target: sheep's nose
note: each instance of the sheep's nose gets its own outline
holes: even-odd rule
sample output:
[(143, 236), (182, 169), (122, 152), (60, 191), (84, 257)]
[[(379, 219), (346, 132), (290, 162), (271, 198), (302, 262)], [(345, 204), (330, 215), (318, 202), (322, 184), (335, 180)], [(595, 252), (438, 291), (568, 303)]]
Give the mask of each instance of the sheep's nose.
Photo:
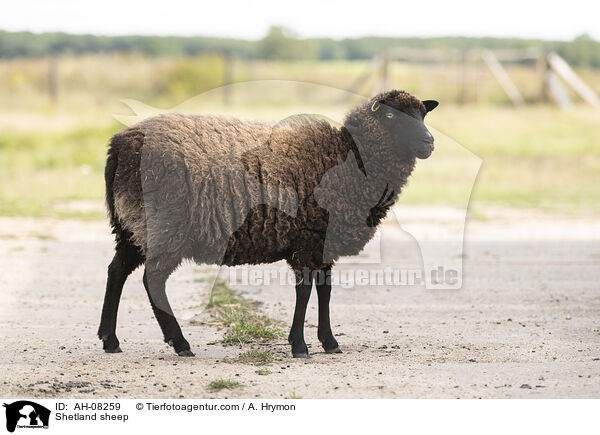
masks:
[(433, 145), (434, 139), (433, 135), (429, 132), (427, 132), (425, 139), (425, 141)]

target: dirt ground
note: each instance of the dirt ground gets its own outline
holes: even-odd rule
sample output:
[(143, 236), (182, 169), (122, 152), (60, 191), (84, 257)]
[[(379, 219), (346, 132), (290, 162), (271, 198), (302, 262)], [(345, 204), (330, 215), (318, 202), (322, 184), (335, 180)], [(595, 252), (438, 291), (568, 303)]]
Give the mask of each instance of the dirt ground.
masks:
[[(281, 398), (292, 397), (315, 398), (600, 398), (600, 220), (589, 217), (562, 216), (511, 210), (485, 209), (482, 216), (468, 221), (465, 239), (463, 287), (459, 290), (427, 290), (420, 286), (334, 286), (332, 301), (332, 325), (344, 354), (322, 354), (316, 335), (316, 294), (312, 298), (308, 310), (305, 335), (312, 356), (305, 360), (292, 359), (284, 337), (269, 346), (281, 359), (262, 367), (227, 361), (252, 346), (225, 346), (217, 342), (224, 331), (204, 323), (211, 317), (204, 307), (211, 287), (204, 278), (217, 268), (185, 264), (168, 280), (169, 297), (196, 358), (178, 358), (163, 341), (141, 283), (141, 269), (133, 273), (125, 287), (119, 315), (118, 335), (124, 353), (104, 354), (96, 335), (106, 279), (106, 268), (112, 256), (112, 241), (106, 221), (0, 218), (0, 335), (2, 339), (0, 397), (184, 398)], [(234, 285), (246, 297), (260, 302), (260, 310), (289, 327), (294, 305), (293, 287), (277, 283), (269, 285)], [(384, 261), (402, 265), (419, 264), (418, 247), (394, 221), (388, 221), (382, 230)], [(433, 233), (445, 224), (453, 210), (422, 207), (400, 207), (395, 210), (404, 227), (412, 225)], [(216, 379), (232, 379), (244, 385), (240, 388), (211, 393), (207, 384)], [(341, 263), (339, 270), (350, 270), (357, 265)], [(369, 269), (382, 265), (365, 263), (358, 266)], [(261, 368), (272, 371), (267, 376), (256, 373)]]

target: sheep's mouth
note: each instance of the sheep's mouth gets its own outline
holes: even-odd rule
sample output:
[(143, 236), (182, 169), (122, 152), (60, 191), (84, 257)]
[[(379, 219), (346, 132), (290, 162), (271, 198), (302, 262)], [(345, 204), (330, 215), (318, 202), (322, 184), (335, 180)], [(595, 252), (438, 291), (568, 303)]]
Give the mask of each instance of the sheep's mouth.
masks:
[(428, 143), (416, 149), (413, 152), (416, 157), (420, 159), (427, 159), (432, 153), (434, 149), (434, 147), (433, 143)]

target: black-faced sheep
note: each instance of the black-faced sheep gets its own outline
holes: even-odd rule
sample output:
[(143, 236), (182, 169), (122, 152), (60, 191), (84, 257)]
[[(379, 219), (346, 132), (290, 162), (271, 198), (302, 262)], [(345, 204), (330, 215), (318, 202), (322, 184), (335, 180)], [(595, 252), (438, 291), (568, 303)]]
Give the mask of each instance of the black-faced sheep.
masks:
[(296, 274), (296, 305), (289, 339), (294, 357), (307, 357), (309, 352), (304, 340), (304, 318), (312, 286), (315, 281), (318, 297), (318, 337), (326, 352), (341, 352), (331, 330), (329, 316), (332, 265), (341, 255), (357, 255), (373, 236), (378, 225), (396, 199), (415, 166), (415, 158), (427, 158), (433, 150), (433, 137), (423, 123), (425, 115), (438, 105), (434, 100), (422, 101), (403, 91), (394, 90), (376, 96), (351, 110), (340, 128), (313, 117), (301, 116), (277, 125), (211, 116), (166, 114), (147, 119), (116, 134), (111, 140), (105, 172), (107, 205), (116, 241), (115, 256), (108, 269), (108, 279), (99, 333), (105, 352), (120, 352), (119, 342), (115, 334), (118, 305), (125, 280), (134, 269), (145, 263), (144, 284), (165, 339), (182, 357), (193, 355), (171, 310), (165, 291), (166, 280), (185, 258), (199, 263), (233, 265), (268, 263), (285, 259)]

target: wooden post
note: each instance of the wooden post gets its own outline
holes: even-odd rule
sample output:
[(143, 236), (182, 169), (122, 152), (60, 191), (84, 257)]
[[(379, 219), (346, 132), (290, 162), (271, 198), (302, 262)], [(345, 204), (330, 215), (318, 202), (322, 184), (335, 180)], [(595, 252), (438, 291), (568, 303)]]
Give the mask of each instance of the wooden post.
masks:
[(460, 55), (461, 69), (461, 80), (460, 99), (459, 103), (463, 105), (467, 103), (468, 97), (468, 72), (469, 74), (468, 68), (469, 56), (467, 52), (463, 51)]
[(383, 61), (382, 70), (381, 75), (382, 73), (381, 84), (381, 92), (384, 92), (388, 90), (389, 84), (389, 57), (385, 56)]
[(348, 88), (348, 92), (339, 102), (344, 104), (348, 102), (348, 100), (353, 94), (357, 94), (370, 78), (376, 75), (381, 66), (382, 59), (381, 56), (374, 56), (370, 63), (368, 69), (365, 73), (358, 77), (352, 82)]
[(487, 50), (482, 53), (482, 57), (486, 64), (513, 104), (518, 107), (524, 105), (524, 100), (518, 89), (506, 72), (492, 51)]
[(231, 91), (232, 93), (231, 85), (233, 81), (233, 57), (231, 53), (227, 52), (224, 56), (224, 65), (223, 94), (224, 104), (228, 106), (232, 103), (232, 98)]
[(568, 92), (558, 77), (553, 71), (548, 71), (546, 78), (549, 92), (557, 103), (562, 109), (567, 109), (572, 106), (572, 102), (569, 96)]
[(568, 64), (565, 60), (556, 53), (553, 52), (548, 55), (548, 62), (553, 71), (559, 76), (585, 101), (593, 107), (600, 108), (600, 100), (598, 96), (575, 72)]
[(386, 52), (381, 58), (379, 68), (376, 72), (376, 77), (379, 76), (376, 80), (374, 87), (374, 93), (386, 92), (387, 88), (389, 79), (389, 56)]
[(485, 101), (485, 97), (487, 86), (487, 79), (485, 73), (485, 68), (482, 64), (480, 50), (476, 49), (471, 51), (471, 59), (472, 63), (475, 73), (475, 84), (474, 86), (476, 95), (475, 99), (478, 104), (483, 104)]
[(52, 57), (49, 59), (48, 76), (48, 90), (50, 102), (53, 104), (56, 104), (58, 100), (58, 63), (56, 57)]
[(536, 68), (540, 83), (539, 93), (537, 99), (538, 103), (546, 103), (549, 101), (548, 86), (548, 65), (546, 56), (544, 53), (540, 52), (537, 58), (536, 63)]

